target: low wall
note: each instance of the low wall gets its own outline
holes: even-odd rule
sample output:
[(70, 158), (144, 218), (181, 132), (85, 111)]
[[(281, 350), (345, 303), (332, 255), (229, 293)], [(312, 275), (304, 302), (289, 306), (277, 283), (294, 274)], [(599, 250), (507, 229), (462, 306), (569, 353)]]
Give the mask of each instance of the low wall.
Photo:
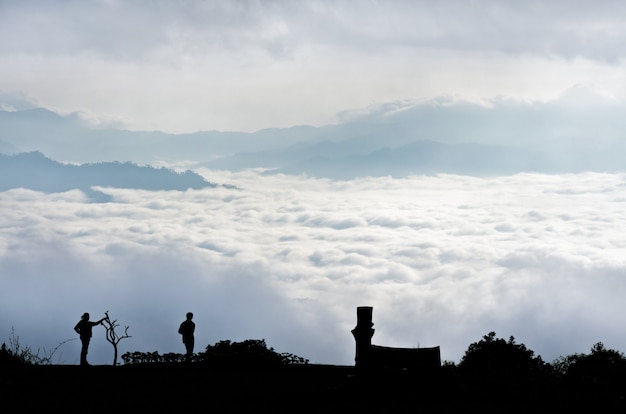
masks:
[(397, 369), (413, 371), (430, 371), (438, 369), (441, 367), (440, 347), (420, 348), (399, 348), (371, 345), (367, 357), (367, 365), (372, 368), (393, 369)]

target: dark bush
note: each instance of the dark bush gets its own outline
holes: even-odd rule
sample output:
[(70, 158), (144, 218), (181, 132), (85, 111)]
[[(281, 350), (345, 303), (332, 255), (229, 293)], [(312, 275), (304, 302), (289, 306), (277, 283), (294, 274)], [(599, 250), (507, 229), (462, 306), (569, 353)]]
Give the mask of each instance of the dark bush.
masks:
[[(161, 355), (157, 351), (151, 352), (126, 352), (121, 357), (125, 365), (136, 364), (143, 364), (166, 363), (174, 363), (185, 362), (185, 355), (180, 353), (168, 353)], [(197, 353), (192, 357), (192, 361), (197, 361)]]
[(218, 342), (214, 345), (208, 345), (204, 353), (200, 353), (199, 357), (203, 362), (215, 366), (239, 368), (248, 368), (277, 367), (286, 365), (307, 364), (308, 360), (289, 353), (278, 354), (273, 348), (268, 348), (264, 339), (260, 340), (254, 340), (250, 339), (242, 342), (232, 342), (229, 340), (223, 340)]
[(11, 366), (15, 366), (26, 365), (27, 362), (22, 356), (14, 354), (10, 349), (8, 349), (5, 343), (2, 343), (0, 350), (0, 366), (4, 367)]
[(541, 357), (534, 357), (534, 351), (530, 350), (523, 344), (516, 344), (514, 337), (510, 337), (508, 341), (501, 338), (497, 338), (495, 332), (490, 332), (479, 341), (469, 346), (459, 364), (459, 369), (465, 373), (489, 376), (513, 376), (515, 377), (536, 375), (547, 371), (548, 367), (542, 360)]
[(626, 356), (621, 352), (610, 349), (606, 349), (602, 341), (593, 345), (589, 354), (575, 354), (559, 358), (554, 364), (560, 374), (570, 378), (586, 379), (595, 383), (605, 381), (613, 381), (616, 379), (626, 378)]
[[(247, 368), (274, 367), (290, 365), (301, 365), (308, 364), (308, 360), (290, 353), (276, 353), (273, 348), (268, 348), (264, 340), (246, 340), (242, 342), (232, 342), (228, 340), (222, 340), (213, 345), (207, 345), (205, 352), (197, 353), (192, 356), (192, 362), (199, 362), (209, 364), (214, 367), (235, 368)], [(181, 363), (185, 362), (185, 355), (178, 353), (167, 353), (162, 355), (156, 351), (152, 352), (128, 352), (120, 356), (125, 364)]]

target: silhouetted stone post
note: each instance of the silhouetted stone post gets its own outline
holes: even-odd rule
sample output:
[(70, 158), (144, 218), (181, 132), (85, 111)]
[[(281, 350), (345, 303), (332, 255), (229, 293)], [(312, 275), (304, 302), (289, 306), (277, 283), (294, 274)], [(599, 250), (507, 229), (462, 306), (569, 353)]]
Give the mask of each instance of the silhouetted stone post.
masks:
[(357, 367), (363, 368), (371, 365), (370, 357), (371, 339), (375, 330), (371, 327), (373, 326), (372, 319), (373, 307), (366, 306), (357, 307), (357, 326), (351, 331), (355, 339), (356, 344), (355, 365)]

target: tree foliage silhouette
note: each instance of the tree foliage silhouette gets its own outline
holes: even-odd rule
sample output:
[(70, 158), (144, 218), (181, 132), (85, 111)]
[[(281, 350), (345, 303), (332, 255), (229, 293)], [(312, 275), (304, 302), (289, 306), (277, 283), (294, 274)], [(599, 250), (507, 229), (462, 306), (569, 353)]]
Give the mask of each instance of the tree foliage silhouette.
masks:
[(517, 344), (513, 336), (510, 337), (508, 341), (502, 338), (497, 338), (496, 333), (492, 331), (483, 337), (480, 341), (470, 344), (459, 364), (459, 369), (466, 373), (483, 375), (512, 376), (529, 375), (536, 374), (543, 371), (546, 367), (540, 356), (534, 358), (534, 351), (530, 350), (523, 344)]
[(569, 378), (574, 378), (586, 380), (595, 383), (606, 381), (612, 381), (618, 378), (626, 378), (626, 357), (622, 352), (606, 348), (602, 342), (598, 342), (592, 346), (589, 354), (575, 354), (557, 359), (554, 363), (556, 370), (561, 374)]
[(251, 339), (240, 342), (232, 342), (229, 340), (223, 340), (218, 342), (214, 345), (208, 345), (203, 353), (200, 354), (200, 359), (204, 362), (216, 366), (235, 368), (258, 368), (277, 367), (287, 365), (295, 365), (308, 364), (308, 360), (289, 353), (277, 353), (272, 347), (268, 348), (264, 339), (259, 340)]

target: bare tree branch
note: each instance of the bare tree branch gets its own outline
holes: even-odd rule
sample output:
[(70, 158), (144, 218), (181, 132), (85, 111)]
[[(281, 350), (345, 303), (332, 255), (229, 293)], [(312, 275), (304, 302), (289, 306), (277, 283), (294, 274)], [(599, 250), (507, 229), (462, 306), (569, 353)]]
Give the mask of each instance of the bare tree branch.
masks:
[(105, 313), (105, 317), (103, 320), (103, 324), (106, 330), (106, 337), (107, 341), (113, 345), (114, 349), (114, 353), (113, 366), (117, 366), (118, 352), (118, 344), (122, 339), (132, 337), (128, 333), (129, 326), (125, 326), (124, 334), (120, 335), (115, 332), (115, 328), (119, 326), (116, 320), (111, 321), (109, 315), (108, 310)]

